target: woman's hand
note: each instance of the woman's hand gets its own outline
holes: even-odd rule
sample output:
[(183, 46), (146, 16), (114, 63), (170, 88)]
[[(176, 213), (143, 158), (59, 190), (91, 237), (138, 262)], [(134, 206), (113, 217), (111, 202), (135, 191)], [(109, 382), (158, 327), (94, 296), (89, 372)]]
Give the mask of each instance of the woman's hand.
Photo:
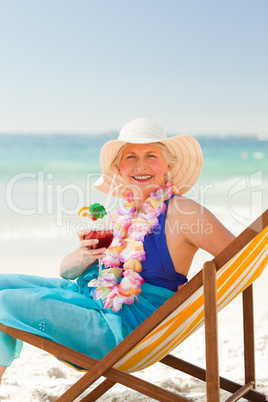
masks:
[(106, 248), (97, 248), (98, 246), (99, 240), (97, 239), (85, 239), (86, 234), (90, 233), (90, 231), (86, 230), (82, 230), (77, 233), (80, 241), (80, 245), (79, 249), (80, 249), (81, 256), (84, 262), (88, 261), (89, 264), (92, 264), (96, 259), (105, 257), (105, 254)]
[(89, 239), (85, 240), (85, 235), (90, 232), (88, 230), (78, 231), (79, 243), (79, 248), (73, 252), (63, 258), (60, 267), (60, 276), (66, 279), (75, 279), (81, 275), (92, 265), (96, 262), (98, 258), (106, 257), (104, 253), (107, 250), (104, 248), (96, 248), (98, 244), (99, 240), (95, 239)]

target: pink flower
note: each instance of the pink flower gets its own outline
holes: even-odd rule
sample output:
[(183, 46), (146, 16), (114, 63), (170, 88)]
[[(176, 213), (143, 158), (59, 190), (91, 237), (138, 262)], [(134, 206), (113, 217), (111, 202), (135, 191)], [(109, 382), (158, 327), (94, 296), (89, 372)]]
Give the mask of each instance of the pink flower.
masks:
[(135, 300), (135, 298), (133, 294), (132, 296), (128, 297), (120, 296), (113, 299), (112, 300), (112, 309), (114, 312), (118, 312), (122, 309), (122, 305), (125, 304), (132, 304)]
[(128, 238), (140, 241), (143, 241), (145, 236), (150, 230), (150, 226), (149, 221), (146, 222), (146, 224), (145, 221), (143, 223), (139, 222), (137, 222), (131, 225), (129, 229), (129, 234)]
[(133, 201), (133, 194), (134, 193), (130, 192), (126, 194), (125, 198), (128, 203), (132, 203)]
[(102, 277), (103, 275), (103, 279), (107, 282), (109, 283), (107, 284), (117, 284), (118, 282), (118, 281), (115, 275), (113, 274), (115, 273), (109, 272), (103, 272)]
[(132, 284), (139, 287), (139, 289), (144, 282), (144, 279), (136, 272), (127, 270), (123, 272), (124, 278), (129, 278)]
[[(146, 216), (146, 218), (148, 221), (148, 225), (150, 228), (154, 228), (158, 226), (159, 222), (158, 218), (156, 217), (159, 216), (155, 213), (147, 213), (149, 214), (144, 215), (146, 214), (140, 214), (143, 216), (141, 217)], [(146, 234), (149, 232), (150, 233), (151, 231), (149, 230)]]
[(120, 257), (120, 261), (125, 262), (130, 259), (136, 259), (140, 261), (144, 261), (145, 259), (145, 253), (143, 247), (143, 245), (141, 241), (131, 240), (133, 239), (127, 239), (127, 245), (125, 249), (121, 252)]
[(117, 212), (120, 216), (125, 215), (127, 215), (133, 213), (135, 211), (135, 207), (134, 203), (131, 203), (127, 205), (127, 203), (123, 204), (125, 205), (121, 205), (117, 208)]
[(141, 291), (140, 286), (133, 286), (131, 282), (131, 278), (124, 278), (118, 288), (119, 288), (120, 295), (122, 295), (126, 297), (129, 297), (133, 295), (137, 295), (141, 293)]
[(165, 195), (164, 190), (160, 185), (154, 193), (150, 193), (150, 197), (152, 197), (152, 198), (157, 200), (162, 199)]
[(111, 290), (112, 289), (107, 287), (103, 288), (105, 287), (99, 287), (101, 288), (97, 288), (93, 293), (93, 297), (95, 300), (104, 299), (107, 297)]
[(117, 225), (115, 226), (114, 227), (114, 235), (116, 238), (120, 238), (122, 239), (126, 234), (126, 230), (121, 226)]
[(121, 263), (119, 257), (118, 253), (115, 250), (115, 252), (107, 254), (106, 257), (102, 258), (102, 262), (105, 266), (105, 268), (114, 267), (119, 267)]

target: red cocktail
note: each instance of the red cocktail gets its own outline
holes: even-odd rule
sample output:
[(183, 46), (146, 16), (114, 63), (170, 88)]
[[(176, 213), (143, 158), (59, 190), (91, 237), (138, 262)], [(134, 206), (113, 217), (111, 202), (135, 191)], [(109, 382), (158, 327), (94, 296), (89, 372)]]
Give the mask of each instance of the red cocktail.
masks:
[[(100, 241), (96, 244), (89, 247), (93, 249), (108, 248), (112, 242), (114, 236), (113, 229), (113, 225), (110, 217), (106, 215), (104, 218), (93, 221), (87, 222), (84, 231), (83, 240), (96, 239)], [(98, 258), (99, 268), (99, 274), (98, 279), (92, 279), (88, 284), (89, 287), (94, 287), (107, 286), (107, 282), (102, 278), (102, 269), (101, 260), (102, 259)]]
[(92, 230), (84, 236), (85, 241), (86, 240), (91, 239), (96, 239), (100, 241), (95, 245), (92, 246), (93, 249), (103, 248), (102, 247), (108, 248), (112, 242), (113, 238), (113, 230), (102, 231)]

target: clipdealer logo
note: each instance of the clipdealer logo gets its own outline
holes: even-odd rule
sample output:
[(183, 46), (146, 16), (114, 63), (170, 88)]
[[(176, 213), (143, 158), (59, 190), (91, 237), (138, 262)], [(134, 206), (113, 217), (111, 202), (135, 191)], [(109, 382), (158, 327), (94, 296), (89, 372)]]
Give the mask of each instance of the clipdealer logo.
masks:
[[(8, 208), (14, 213), (21, 216), (42, 215), (55, 215), (56, 226), (63, 226), (64, 217), (69, 217), (73, 220), (81, 206), (88, 205), (95, 201), (92, 189), (93, 185), (99, 177), (100, 173), (89, 173), (85, 175), (85, 187), (72, 182), (65, 184), (56, 183), (53, 173), (46, 173), (42, 171), (36, 172), (22, 172), (15, 175), (10, 178), (6, 185), (5, 198)], [(263, 174), (261, 170), (244, 177), (231, 186), (227, 192), (224, 207), (227, 207), (227, 212), (232, 219), (246, 227), (251, 223), (252, 219), (261, 214), (263, 207), (263, 195), (264, 191)], [(187, 192), (186, 197), (196, 201), (201, 207), (201, 212), (206, 205), (210, 197), (208, 193), (214, 189), (213, 183), (205, 185), (196, 185)], [(27, 201), (27, 205), (23, 205), (20, 195), (23, 186), (29, 185), (34, 186), (35, 198)], [(121, 198), (113, 198), (112, 196), (107, 212), (115, 211), (118, 206), (125, 201)], [(195, 226), (191, 228), (192, 232), (198, 230), (204, 233), (211, 230), (201, 219), (198, 223), (198, 228)], [(190, 214), (196, 213), (194, 211), (180, 211), (181, 213)], [(71, 221), (69, 225), (73, 226), (75, 222)], [(243, 210), (241, 206), (241, 198), (243, 201)]]
[[(63, 226), (64, 218), (77, 216), (78, 212), (82, 206), (91, 204), (94, 198), (93, 185), (99, 178), (100, 173), (87, 173), (85, 176), (85, 185), (81, 186), (75, 183), (71, 182), (64, 184), (56, 182), (54, 174), (41, 171), (35, 172), (23, 172), (16, 174), (9, 179), (6, 185), (5, 192), (5, 198), (6, 204), (10, 211), (18, 215), (23, 216), (42, 215), (55, 216), (55, 222), (57, 227)], [(34, 194), (34, 197), (26, 201), (22, 201), (21, 193), (29, 184), (31, 187), (31, 194)], [(107, 212), (113, 211), (120, 203), (120, 199), (111, 199)]]
[[(263, 175), (263, 170), (258, 170), (260, 171), (255, 172), (248, 176), (241, 179), (232, 186), (228, 193), (227, 200), (227, 205), (228, 211), (231, 217), (236, 221), (242, 225), (246, 227), (251, 223), (253, 219), (262, 214), (263, 210), (264, 184)], [(241, 199), (243, 199), (243, 205), (241, 205)]]

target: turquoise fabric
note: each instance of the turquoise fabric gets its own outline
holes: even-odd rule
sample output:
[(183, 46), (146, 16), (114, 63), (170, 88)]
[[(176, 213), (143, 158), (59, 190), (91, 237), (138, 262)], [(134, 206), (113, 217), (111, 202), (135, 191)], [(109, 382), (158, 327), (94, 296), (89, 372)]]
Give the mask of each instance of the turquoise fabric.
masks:
[[(139, 302), (135, 301), (132, 305), (124, 306), (120, 313), (115, 313), (108, 309), (103, 309), (103, 304), (101, 300), (94, 300), (92, 294), (94, 289), (87, 286), (88, 282), (98, 276), (98, 268), (96, 264), (87, 271), (75, 282), (63, 279), (49, 278), (44, 278), (36, 276), (4, 274), (0, 276), (0, 322), (6, 325), (30, 332), (53, 340), (97, 359), (101, 359), (119, 343), (154, 311), (174, 293), (170, 290), (145, 283), (142, 287), (142, 293), (139, 297)], [(22, 342), (0, 332), (0, 365), (9, 366), (15, 358), (19, 357), (22, 347)]]
[[(142, 292), (132, 305), (124, 305), (120, 313), (115, 313), (108, 309), (103, 309), (103, 302), (94, 300), (93, 295), (94, 288), (88, 288), (88, 282), (98, 276), (98, 266), (94, 265), (75, 281), (53, 278), (49, 279), (36, 276), (0, 274), (0, 322), (6, 325), (33, 333), (53, 340), (99, 360), (108, 353), (170, 297), (174, 294), (178, 285), (187, 282), (187, 278), (183, 275), (176, 273), (168, 251), (164, 230), (166, 212), (159, 216), (160, 225), (154, 232), (145, 237), (144, 246), (146, 253), (146, 259), (142, 264), (143, 268), (142, 275), (146, 281), (142, 286)], [(15, 358), (19, 357), (23, 343), (0, 332), (0, 365), (9, 366)]]

